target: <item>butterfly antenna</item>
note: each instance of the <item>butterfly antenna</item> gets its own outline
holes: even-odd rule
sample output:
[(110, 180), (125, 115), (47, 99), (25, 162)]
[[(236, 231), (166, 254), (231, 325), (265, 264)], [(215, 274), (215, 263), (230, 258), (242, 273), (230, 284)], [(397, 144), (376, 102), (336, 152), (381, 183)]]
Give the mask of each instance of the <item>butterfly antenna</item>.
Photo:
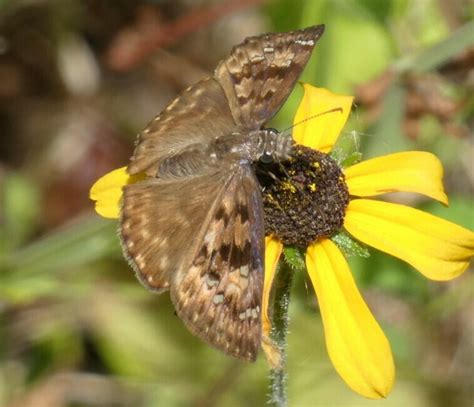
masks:
[(281, 133), (284, 133), (292, 129), (297, 126), (317, 117), (327, 114), (332, 113), (338, 112), (342, 114), (344, 112), (343, 111), (342, 107), (335, 107), (337, 108), (329, 109), (329, 110), (312, 115), (298, 122), (283, 130)]

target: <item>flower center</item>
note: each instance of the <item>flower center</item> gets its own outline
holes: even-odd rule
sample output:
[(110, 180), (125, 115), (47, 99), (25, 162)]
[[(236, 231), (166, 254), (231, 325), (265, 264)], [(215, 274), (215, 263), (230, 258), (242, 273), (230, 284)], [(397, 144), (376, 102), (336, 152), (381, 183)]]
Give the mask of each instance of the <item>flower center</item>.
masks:
[(293, 150), (289, 159), (278, 163), (266, 164), (258, 163), (257, 168), (258, 177), (262, 190), (264, 209), (265, 231), (266, 235), (273, 235), (280, 239), (284, 245), (295, 245), (305, 247), (319, 238), (330, 236), (342, 227), (346, 208), (349, 201), (349, 195), (344, 175), (338, 165), (329, 155), (297, 144)]

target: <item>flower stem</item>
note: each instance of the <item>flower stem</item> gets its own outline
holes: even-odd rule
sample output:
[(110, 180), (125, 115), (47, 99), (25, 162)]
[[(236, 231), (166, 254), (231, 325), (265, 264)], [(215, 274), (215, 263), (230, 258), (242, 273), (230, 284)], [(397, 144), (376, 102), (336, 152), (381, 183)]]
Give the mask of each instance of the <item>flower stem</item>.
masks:
[(293, 270), (285, 261), (281, 261), (279, 265), (278, 272), (275, 278), (275, 297), (273, 311), (273, 321), (271, 335), (273, 341), (280, 351), (281, 357), (281, 362), (279, 366), (270, 371), (270, 381), (271, 391), (269, 404), (276, 407), (283, 407), (287, 405), (287, 390), (286, 388), (287, 376), (285, 372), (286, 358), (286, 351), (288, 327), (289, 319), (288, 312), (291, 288), (293, 276)]

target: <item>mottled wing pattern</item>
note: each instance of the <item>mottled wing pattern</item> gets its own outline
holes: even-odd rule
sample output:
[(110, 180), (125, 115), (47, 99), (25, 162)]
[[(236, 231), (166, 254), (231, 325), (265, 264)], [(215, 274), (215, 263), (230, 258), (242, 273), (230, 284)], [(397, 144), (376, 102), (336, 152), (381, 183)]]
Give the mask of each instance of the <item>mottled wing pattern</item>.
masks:
[(208, 77), (185, 90), (164, 109), (148, 126), (138, 137), (137, 146), (128, 167), (128, 172), (133, 175), (143, 171), (149, 176), (156, 176), (158, 166), (160, 162), (186, 148), (191, 144), (205, 145), (217, 137), (232, 133), (237, 128), (230, 111), (229, 104), (222, 88), (214, 78)]
[(244, 42), (233, 49), (230, 56), (219, 64), (215, 71), (215, 77), (222, 86), (229, 102), (232, 114), (237, 124), (243, 128), (252, 129), (258, 129), (278, 111), (291, 92), (296, 81), (307, 63), (316, 42), (321, 36), (324, 30), (324, 26), (320, 25), (301, 30), (284, 33), (271, 33), (247, 38)]
[(263, 251), (264, 237), (262, 204), (259, 185), (249, 165), (239, 165), (226, 181), (225, 192), (210, 209), (210, 215), (196, 239), (197, 244), (193, 248), (194, 255), (190, 264), (185, 263), (176, 276), (171, 287), (171, 296), (178, 314), (192, 332), (213, 346), (235, 357), (250, 361), (255, 360), (260, 346), (261, 334), (261, 305), (263, 285)]
[[(175, 309), (190, 331), (222, 351), (244, 360), (255, 361), (261, 341), (261, 305), (263, 285), (264, 234), (261, 192), (244, 145), (250, 131), (257, 130), (276, 113), (290, 93), (324, 27), (316, 26), (304, 30), (249, 38), (233, 49), (231, 55), (219, 64), (213, 77), (206, 78), (186, 90), (166, 107), (139, 136), (128, 170), (129, 174), (146, 173), (147, 179), (124, 187), (120, 229), (123, 250), (140, 280), (147, 288), (157, 291), (170, 290)], [(229, 154), (220, 155), (211, 152), (214, 140), (225, 136), (231, 140)], [(235, 131), (240, 135), (233, 139)]]
[(154, 178), (128, 185), (124, 188), (120, 227), (120, 233), (123, 250), (140, 281), (148, 288), (155, 291), (163, 291), (169, 288), (172, 276), (183, 267), (190, 245), (198, 235), (207, 217), (214, 200), (222, 195), (227, 174), (222, 171), (218, 171), (210, 174), (192, 177), (166, 180)]

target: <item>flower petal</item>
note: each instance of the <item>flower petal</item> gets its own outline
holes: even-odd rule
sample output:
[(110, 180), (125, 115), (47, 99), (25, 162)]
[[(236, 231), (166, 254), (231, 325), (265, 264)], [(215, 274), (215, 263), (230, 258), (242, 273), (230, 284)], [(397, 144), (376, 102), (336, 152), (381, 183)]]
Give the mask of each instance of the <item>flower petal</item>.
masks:
[(366, 397), (374, 399), (386, 397), (393, 386), (395, 371), (390, 345), (382, 330), (371, 313), (357, 288), (344, 256), (332, 241), (325, 239), (308, 247), (306, 258), (308, 272), (317, 295), (323, 321), (328, 353), (336, 370), (352, 390)]
[(444, 191), (442, 182), (443, 172), (442, 164), (437, 157), (430, 153), (418, 151), (411, 151), (392, 154), (364, 161), (345, 169), (346, 182), (351, 195), (364, 197), (399, 191), (414, 192), (420, 193), (446, 204), (448, 203), (448, 199)]
[(145, 178), (145, 174), (139, 174), (130, 176), (127, 171), (127, 167), (122, 167), (108, 173), (96, 181), (90, 190), (89, 199), (96, 201), (95, 205), (95, 209), (98, 214), (106, 218), (118, 218), (120, 211), (120, 202), (122, 195), (122, 188), (126, 185), (136, 182)]
[[(299, 106), (294, 119), (293, 138), (296, 143), (304, 145), (313, 149), (325, 152), (329, 152), (337, 139), (348, 118), (354, 97), (334, 94), (323, 88), (317, 88), (307, 84), (303, 84), (304, 90), (304, 96)], [(331, 112), (330, 111), (334, 109), (339, 109)]]
[(412, 265), (428, 278), (435, 280), (448, 280), (458, 276), (468, 267), (470, 259), (474, 254), (474, 233), (460, 226), (419, 210), (397, 204), (371, 200), (357, 199), (350, 202), (345, 215), (344, 226), (351, 235), (363, 242), (378, 249), (401, 259)]
[(270, 336), (271, 324), (268, 313), (269, 298), (275, 274), (278, 262), (282, 252), (283, 246), (281, 242), (272, 236), (267, 236), (265, 239), (265, 265), (264, 284), (262, 304), (262, 323), (263, 333)]
[(273, 237), (269, 236), (265, 238), (265, 272), (262, 305), (262, 340), (261, 345), (271, 369), (275, 369), (280, 368), (282, 360), (280, 350), (273, 342), (270, 335), (272, 327), (268, 313), (269, 299), (278, 262), (283, 249), (282, 243)]

